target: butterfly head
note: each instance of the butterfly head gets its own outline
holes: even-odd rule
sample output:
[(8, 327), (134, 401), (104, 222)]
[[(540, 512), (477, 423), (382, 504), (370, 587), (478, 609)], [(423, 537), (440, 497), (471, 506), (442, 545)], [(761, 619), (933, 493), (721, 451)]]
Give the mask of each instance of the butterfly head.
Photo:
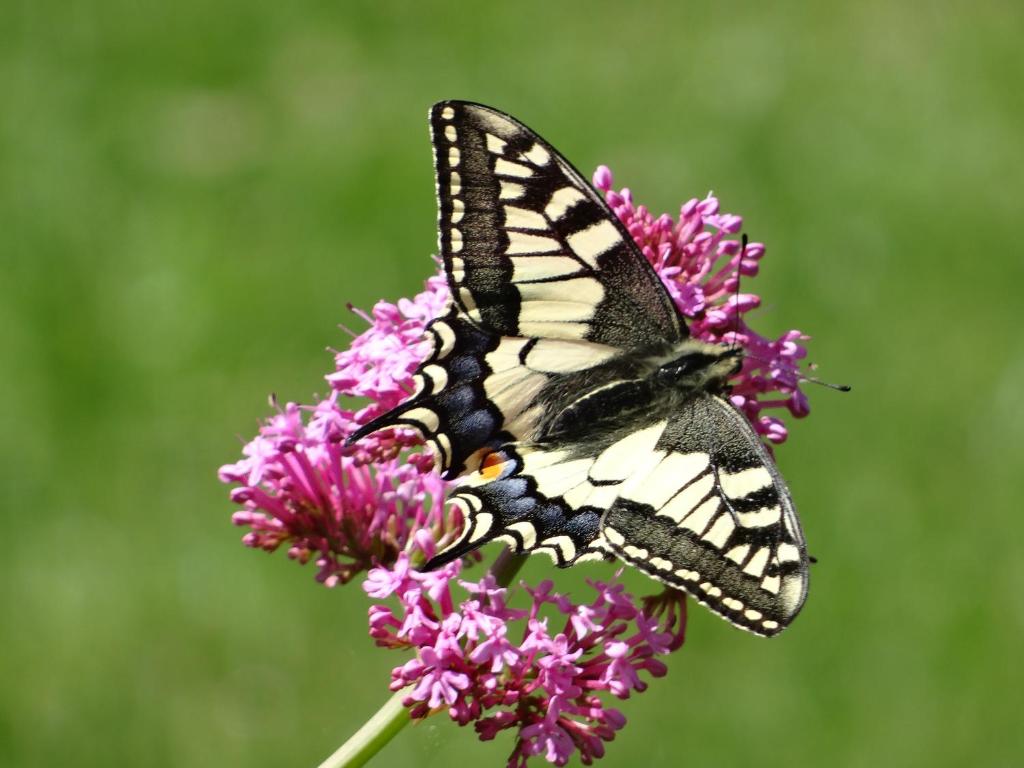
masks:
[(742, 348), (703, 342), (689, 338), (676, 348), (670, 358), (660, 363), (656, 373), (656, 380), (663, 385), (689, 390), (703, 390), (717, 392), (724, 389), (729, 378), (740, 372), (744, 353)]

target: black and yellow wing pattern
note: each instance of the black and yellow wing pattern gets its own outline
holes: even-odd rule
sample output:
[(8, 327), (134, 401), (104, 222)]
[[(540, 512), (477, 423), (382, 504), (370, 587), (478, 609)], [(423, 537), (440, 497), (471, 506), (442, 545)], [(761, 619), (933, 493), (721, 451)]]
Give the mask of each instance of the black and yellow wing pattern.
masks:
[(434, 568), (497, 538), (523, 552), (547, 552), (560, 567), (613, 555), (693, 597), (737, 626), (768, 637), (782, 631), (799, 611), (807, 591), (807, 550), (787, 487), (750, 423), (728, 402), (726, 381), (739, 367), (739, 350), (691, 339), (685, 323), (657, 275), (599, 193), (547, 142), (510, 116), (478, 104), (447, 100), (430, 109), (437, 185), (439, 246), (453, 300), (447, 313), (427, 326), (434, 348), (416, 373), (417, 392), (407, 402), (363, 427), (351, 440), (383, 427), (401, 425), (416, 427), (433, 447), (445, 478), (463, 478), (450, 500), (466, 514), (462, 538), (425, 566)]

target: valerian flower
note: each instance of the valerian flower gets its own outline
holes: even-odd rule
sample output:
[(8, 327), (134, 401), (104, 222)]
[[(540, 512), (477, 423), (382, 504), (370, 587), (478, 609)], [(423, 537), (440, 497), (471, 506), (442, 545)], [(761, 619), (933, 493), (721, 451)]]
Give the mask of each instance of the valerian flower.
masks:
[[(402, 403), (414, 391), (413, 374), (431, 348), (423, 334), (428, 321), (444, 313), (450, 297), (444, 274), (435, 274), (417, 296), (392, 304), (381, 300), (369, 314), (355, 311), (370, 326), (335, 356), (328, 397), (309, 407), (290, 403), (278, 408), (242, 450), (243, 458), (220, 469), (221, 480), (233, 484), (234, 523), (247, 528), (244, 544), (271, 552), (285, 546), (290, 559), (317, 564), (317, 580), (330, 587), (364, 576), (363, 589), (374, 602), (369, 609), (369, 633), (378, 646), (404, 651), (411, 656), (392, 671), (390, 684), (415, 720), (443, 711), (460, 725), (473, 725), (482, 740), (506, 731), (515, 733), (509, 767), (519, 768), (535, 755), (561, 766), (576, 752), (585, 765), (604, 755), (604, 746), (627, 722), (623, 714), (607, 702), (644, 691), (650, 679), (666, 674), (663, 657), (682, 646), (686, 620), (684, 597), (672, 590), (641, 600), (629, 594), (618, 581), (591, 581), (586, 596), (561, 594), (546, 580), (521, 592), (498, 585), (492, 574), (462, 579), (463, 560), (425, 574), (416, 568), (458, 537), (463, 516), (443, 502), (453, 484), (442, 480), (420, 434), (408, 428), (385, 428), (347, 447), (346, 438), (374, 418)], [(613, 191), (611, 172), (602, 165), (593, 180), (652, 266), (698, 339), (740, 345), (746, 353), (742, 369), (731, 381), (731, 398), (768, 442), (781, 444), (788, 434), (783, 420), (764, 411), (783, 408), (798, 418), (809, 411), (799, 387), (804, 335), (792, 330), (773, 341), (751, 330), (745, 316), (761, 303), (758, 295), (737, 292), (740, 276), (754, 278), (765, 251), (763, 244), (737, 241), (741, 217), (720, 213), (716, 197), (685, 202), (677, 219), (636, 206), (628, 189)], [(526, 597), (527, 607), (513, 607), (512, 592)]]
[(407, 691), (404, 701), (415, 719), (443, 709), (460, 725), (473, 723), (482, 740), (493, 739), (500, 731), (515, 730), (517, 739), (508, 765), (521, 767), (531, 755), (541, 755), (554, 764), (563, 766), (575, 751), (585, 765), (604, 754), (604, 746), (625, 723), (625, 717), (602, 698), (602, 692), (620, 700), (648, 687), (641, 674), (661, 678), (668, 668), (654, 656), (667, 654), (682, 643), (685, 621), (684, 596), (674, 591), (660, 606), (635, 600), (618, 582), (588, 582), (596, 595), (585, 605), (553, 591), (553, 583), (545, 579), (536, 588), (524, 587), (532, 602), (527, 609), (512, 608), (506, 600), (507, 590), (498, 587), (490, 574), (475, 582), (458, 580), (458, 561), (435, 573), (422, 574), (410, 569), (404, 555), (392, 569), (379, 568), (372, 571), (363, 588), (375, 599), (397, 597), (398, 611), (378, 604), (371, 611), (371, 634), (380, 646), (415, 650), (416, 657), (392, 671), (391, 689)]

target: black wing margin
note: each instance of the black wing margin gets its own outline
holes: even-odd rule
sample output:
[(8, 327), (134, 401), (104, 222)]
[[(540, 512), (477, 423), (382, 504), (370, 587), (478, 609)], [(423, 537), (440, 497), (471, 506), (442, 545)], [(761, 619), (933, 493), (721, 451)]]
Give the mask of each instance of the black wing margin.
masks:
[(436, 104), (430, 112), (439, 212), (439, 245), (455, 301), (463, 315), (498, 335), (586, 340), (626, 350), (640, 350), (687, 337), (686, 326), (660, 280), (606, 202), (565, 158), (529, 128), (500, 111), (469, 102), (449, 101)]

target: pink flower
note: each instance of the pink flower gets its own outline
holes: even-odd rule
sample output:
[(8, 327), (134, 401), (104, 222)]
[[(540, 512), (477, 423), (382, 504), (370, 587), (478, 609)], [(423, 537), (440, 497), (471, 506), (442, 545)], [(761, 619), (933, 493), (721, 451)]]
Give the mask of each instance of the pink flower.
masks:
[[(638, 602), (617, 583), (589, 582), (596, 595), (589, 605), (577, 604), (566, 595), (555, 592), (547, 579), (535, 588), (525, 587), (533, 602), (527, 610), (511, 609), (490, 574), (475, 583), (457, 580), (453, 562), (434, 583), (438, 587), (429, 598), (420, 588), (426, 575), (409, 570), (404, 554), (392, 568), (371, 570), (363, 589), (372, 596), (388, 593), (398, 599), (398, 611), (378, 604), (370, 609), (371, 634), (382, 647), (411, 649), (417, 656), (392, 671), (391, 689), (407, 691), (405, 702), (414, 718), (426, 717), (444, 707), (459, 725), (474, 723), (480, 738), (487, 740), (508, 729), (518, 733), (508, 765), (522, 766), (530, 756), (541, 755), (554, 764), (563, 766), (576, 751), (585, 765), (604, 754), (604, 745), (626, 722), (620, 711), (606, 706), (601, 693), (622, 699), (647, 687), (643, 675), (659, 677), (667, 672), (664, 663), (653, 657), (670, 653), (682, 643), (685, 626), (684, 595), (669, 591), (656, 600)], [(554, 630), (540, 614), (547, 605), (563, 617)], [(576, 630), (582, 616), (586, 616), (582, 633)]]
[(655, 218), (645, 206), (634, 204), (630, 190), (613, 191), (613, 175), (607, 167), (599, 166), (592, 180), (654, 268), (681, 312), (687, 317), (691, 335), (705, 341), (740, 345), (746, 353), (742, 370), (732, 381), (732, 402), (746, 414), (758, 433), (771, 443), (782, 443), (788, 434), (781, 418), (762, 414), (765, 409), (785, 408), (795, 417), (804, 417), (809, 411), (808, 399), (800, 390), (799, 366), (807, 351), (800, 342), (810, 338), (798, 331), (790, 331), (773, 341), (756, 333), (747, 324), (744, 315), (761, 305), (758, 295), (736, 292), (741, 277), (756, 277), (766, 247), (761, 243), (748, 243), (745, 250), (739, 240), (727, 236), (741, 231), (742, 217), (720, 213), (718, 199), (710, 195), (703, 200), (691, 199), (682, 206), (677, 220), (665, 213)]
[[(288, 556), (301, 563), (315, 562), (318, 580), (329, 587), (344, 583), (379, 563), (396, 563), (400, 553), (414, 554), (419, 562), (425, 561), (458, 532), (462, 517), (442, 504), (449, 485), (432, 470), (434, 458), (422, 451), (422, 439), (412, 430), (384, 430), (346, 448), (344, 439), (372, 417), (408, 396), (412, 373), (426, 352), (421, 340), (425, 323), (445, 305), (448, 289), (436, 275), (423, 293), (396, 306), (381, 301), (375, 308), (369, 329), (354, 339), (350, 349), (336, 354), (336, 371), (326, 377), (333, 387), (331, 395), (314, 406), (287, 404), (261, 426), (258, 435), (244, 447), (242, 460), (219, 468), (221, 481), (239, 484), (231, 493), (232, 500), (243, 507), (233, 517), (234, 524), (250, 528), (242, 543), (270, 552), (286, 545)], [(371, 405), (356, 412), (343, 407), (342, 396), (369, 397)]]

